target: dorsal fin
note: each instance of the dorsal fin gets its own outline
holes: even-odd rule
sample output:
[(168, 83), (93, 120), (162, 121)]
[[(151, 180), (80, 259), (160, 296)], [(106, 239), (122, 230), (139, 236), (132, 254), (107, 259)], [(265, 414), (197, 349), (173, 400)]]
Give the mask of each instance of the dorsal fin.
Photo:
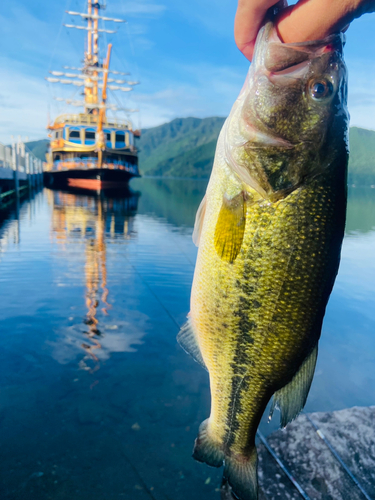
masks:
[(241, 248), (245, 229), (246, 219), (246, 204), (242, 190), (239, 194), (231, 199), (228, 199), (224, 194), (222, 205), (216, 225), (214, 239), (215, 248), (217, 253), (222, 260), (232, 263), (236, 258)]
[(195, 221), (193, 233), (192, 238), (194, 243), (198, 248), (200, 239), (204, 218), (206, 210), (206, 196), (208, 195), (205, 195), (200, 204), (197, 211)]

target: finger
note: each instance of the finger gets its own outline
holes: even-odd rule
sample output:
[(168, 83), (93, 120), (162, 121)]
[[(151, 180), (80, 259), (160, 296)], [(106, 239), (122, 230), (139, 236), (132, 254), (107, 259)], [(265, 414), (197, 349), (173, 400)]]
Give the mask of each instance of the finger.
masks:
[(256, 37), (260, 27), (269, 8), (277, 4), (286, 5), (286, 0), (282, 0), (282, 2), (275, 0), (239, 0), (235, 20), (235, 40), (238, 47), (243, 54), (250, 60), (252, 59)]
[(277, 23), (277, 28), (280, 38), (287, 43), (301, 42), (313, 40), (321, 39), (335, 32), (343, 31), (348, 24), (364, 13), (373, 11), (375, 7), (375, 2), (372, 0), (330, 0), (328, 9), (326, 0), (300, 0), (297, 4), (290, 7), (280, 13)]

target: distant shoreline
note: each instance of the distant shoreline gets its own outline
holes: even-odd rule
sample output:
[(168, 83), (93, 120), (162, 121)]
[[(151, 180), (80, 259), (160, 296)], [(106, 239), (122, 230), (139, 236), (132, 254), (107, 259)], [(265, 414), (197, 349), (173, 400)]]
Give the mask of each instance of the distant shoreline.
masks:
[[(136, 141), (139, 152), (139, 167), (145, 177), (149, 177), (169, 179), (190, 179), (207, 181), (211, 173), (216, 147), (217, 139), (225, 119), (221, 117), (198, 118), (191, 117), (187, 118), (178, 118), (159, 126), (143, 130), (140, 139)], [(349, 136), (350, 148), (348, 182), (348, 186), (367, 187), (375, 186), (375, 131), (351, 126)], [(32, 141), (26, 144), (37, 158), (44, 159), (48, 144), (48, 139), (39, 141)]]
[[(143, 175), (139, 178), (135, 179), (132, 180), (136, 182), (137, 182), (142, 179), (150, 179), (173, 180), (190, 180), (206, 182), (209, 181), (209, 177), (200, 178), (192, 177), (187, 177), (169, 176), (165, 176), (159, 175), (161, 176), (153, 175)], [(359, 184), (347, 183), (348, 188), (364, 188), (375, 189), (375, 184)]]

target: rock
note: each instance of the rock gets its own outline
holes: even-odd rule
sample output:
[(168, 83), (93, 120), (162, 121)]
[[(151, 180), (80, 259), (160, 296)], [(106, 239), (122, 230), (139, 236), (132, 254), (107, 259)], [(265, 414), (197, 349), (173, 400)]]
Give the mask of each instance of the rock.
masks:
[[(327, 445), (319, 436), (313, 423), (318, 427), (320, 431), (339, 454), (341, 458), (359, 482), (370, 498), (375, 498), (375, 407), (359, 408), (356, 407), (335, 412), (303, 414), (285, 428), (268, 436), (268, 442), (290, 472), (310, 498), (316, 500), (363, 500), (364, 496)], [(300, 496), (289, 480), (263, 445), (258, 447), (259, 459), (259, 482), (266, 499), (298, 500)]]

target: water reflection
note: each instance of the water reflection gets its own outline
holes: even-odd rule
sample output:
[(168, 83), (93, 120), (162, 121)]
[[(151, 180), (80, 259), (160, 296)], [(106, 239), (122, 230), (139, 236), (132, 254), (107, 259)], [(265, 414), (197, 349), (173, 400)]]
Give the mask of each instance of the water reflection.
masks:
[(35, 212), (36, 205), (39, 205), (43, 193), (28, 192), (28, 198), (23, 198), (22, 200), (16, 199), (13, 203), (9, 203), (4, 206), (0, 204), (0, 254), (5, 251), (9, 243), (18, 245), (20, 242), (20, 219), (25, 218), (31, 220)]
[(375, 189), (367, 188), (357, 188), (349, 187), (348, 194), (348, 205), (346, 227), (346, 234), (361, 233), (367, 233), (375, 230)]
[(142, 190), (142, 195), (139, 206), (139, 212), (165, 219), (170, 223), (180, 228), (185, 227), (193, 227), (197, 209), (204, 195), (208, 180), (180, 179), (144, 178), (146, 179), (134, 179), (131, 185)]
[[(191, 236), (196, 211), (207, 185), (202, 181), (148, 179), (142, 178), (132, 184), (143, 196), (100, 196), (77, 192), (44, 191), (33, 200), (20, 205), (19, 222), (14, 208), (0, 223), (0, 419), (0, 498), (12, 500), (88, 499), (175, 500), (218, 500), (222, 471), (202, 467), (189, 456), (200, 424), (209, 414), (209, 389), (207, 373), (177, 346), (176, 335), (187, 314), (196, 252)], [(371, 405), (375, 402), (373, 360), (375, 356), (374, 314), (375, 272), (372, 253), (375, 243), (375, 190), (354, 188), (349, 191), (348, 220), (340, 270), (326, 314), (317, 369), (307, 405), (308, 411), (328, 411), (355, 405)], [(272, 432), (272, 425), (262, 424), (262, 433)]]
[[(81, 253), (84, 257), (84, 270), (83, 274), (85, 285), (84, 299), (86, 310), (85, 316), (79, 324), (75, 323), (67, 329), (66, 335), (61, 339), (65, 346), (57, 345), (55, 354), (62, 363), (71, 358), (66, 349), (67, 344), (72, 344), (72, 338), (79, 342), (79, 338), (86, 337), (80, 345), (86, 351), (86, 355), (78, 364), (82, 369), (97, 370), (99, 359), (105, 359), (111, 351), (133, 351), (132, 345), (139, 343), (144, 331), (130, 332), (128, 326), (119, 320), (114, 324), (113, 319), (119, 315), (119, 311), (111, 311), (110, 283), (108, 283), (108, 246), (114, 243), (126, 245), (129, 240), (138, 238), (134, 225), (140, 193), (130, 190), (111, 197), (100, 194), (87, 194), (87, 192), (75, 192), (48, 191), (49, 201), (52, 205), (52, 239), (67, 254), (70, 245), (84, 245), (84, 249)], [(89, 361), (95, 362), (91, 366)]]

